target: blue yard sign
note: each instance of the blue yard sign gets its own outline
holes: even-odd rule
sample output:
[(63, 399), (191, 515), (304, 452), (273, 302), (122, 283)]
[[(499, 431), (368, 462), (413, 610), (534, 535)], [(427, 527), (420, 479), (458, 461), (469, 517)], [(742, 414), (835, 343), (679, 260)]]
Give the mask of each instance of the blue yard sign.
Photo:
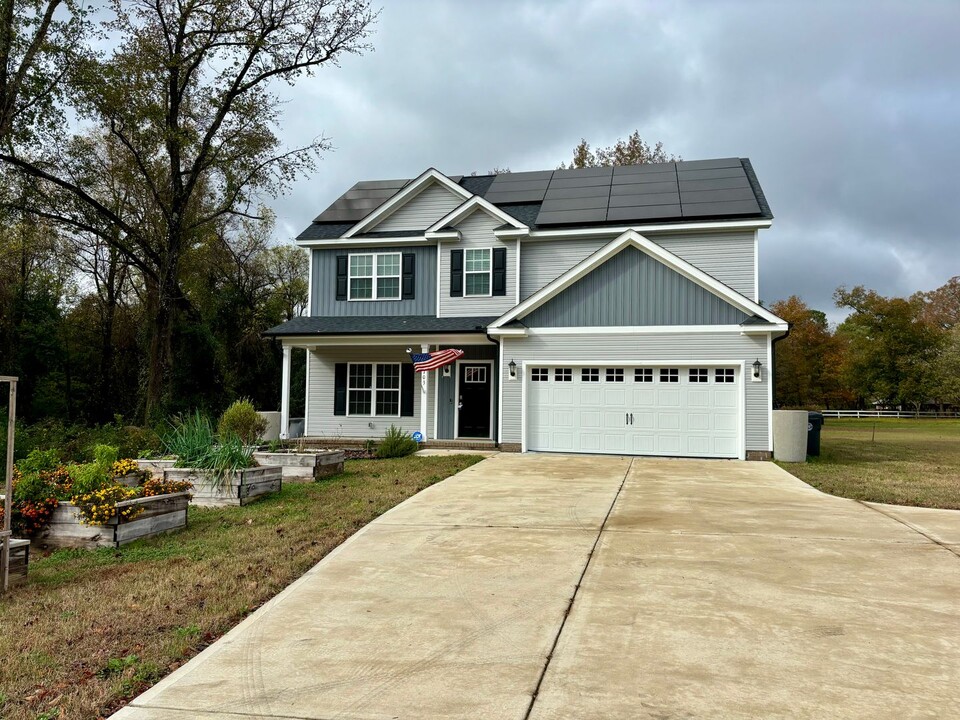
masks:
[(423, 434), (419, 431), (415, 431), (412, 435), (412, 439), (417, 442), (419, 443), (423, 441)]

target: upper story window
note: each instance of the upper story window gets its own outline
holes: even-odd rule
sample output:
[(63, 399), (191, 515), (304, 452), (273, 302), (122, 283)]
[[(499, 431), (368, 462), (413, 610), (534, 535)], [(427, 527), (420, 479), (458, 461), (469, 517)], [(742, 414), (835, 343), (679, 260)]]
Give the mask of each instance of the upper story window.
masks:
[(401, 253), (371, 253), (349, 255), (349, 279), (348, 296), (349, 300), (398, 300), (401, 296)]
[(480, 249), (466, 249), (464, 259), (464, 296), (490, 296), (492, 283), (492, 249), (488, 248)]

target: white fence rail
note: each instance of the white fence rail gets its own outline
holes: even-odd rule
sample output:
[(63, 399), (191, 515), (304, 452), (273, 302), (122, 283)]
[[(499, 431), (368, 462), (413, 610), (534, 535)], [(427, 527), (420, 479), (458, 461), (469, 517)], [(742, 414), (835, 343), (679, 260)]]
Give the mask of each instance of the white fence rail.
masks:
[(935, 411), (923, 411), (917, 412), (905, 410), (819, 410), (826, 418), (886, 418), (905, 419), (928, 418), (960, 418), (960, 412), (952, 411), (939, 412)]

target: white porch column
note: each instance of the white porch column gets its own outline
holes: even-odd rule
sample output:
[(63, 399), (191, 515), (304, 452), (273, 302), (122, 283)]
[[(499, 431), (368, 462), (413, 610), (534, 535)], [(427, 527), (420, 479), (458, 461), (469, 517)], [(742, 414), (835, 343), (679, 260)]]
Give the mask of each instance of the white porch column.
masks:
[[(426, 441), (428, 437), (427, 427), (428, 423), (428, 372), (420, 372), (421, 379), (420, 418), (420, 430), (423, 436), (423, 440)], [(429, 344), (421, 344), (421, 352), (425, 354), (429, 352)]]
[(290, 403), (290, 386), (292, 351), (291, 346), (284, 344), (282, 347), (282, 376), (281, 399), (280, 438), (285, 440), (289, 437)]

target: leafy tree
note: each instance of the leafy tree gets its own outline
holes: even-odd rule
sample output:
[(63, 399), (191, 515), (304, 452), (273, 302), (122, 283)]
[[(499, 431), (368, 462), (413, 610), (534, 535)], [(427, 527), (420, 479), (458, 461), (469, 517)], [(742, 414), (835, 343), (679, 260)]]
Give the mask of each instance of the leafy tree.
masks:
[(846, 349), (842, 339), (834, 336), (823, 312), (811, 309), (797, 295), (771, 304), (771, 311), (789, 322), (791, 327), (789, 335), (775, 344), (775, 403), (777, 407), (826, 408), (849, 405), (854, 399), (842, 386), (840, 375)]
[(573, 158), (569, 166), (563, 163), (559, 165), (559, 169), (568, 169), (607, 166), (619, 166), (680, 161), (680, 156), (668, 155), (664, 149), (662, 142), (657, 142), (653, 148), (640, 137), (639, 131), (635, 130), (626, 140), (618, 139), (616, 143), (608, 147), (592, 150), (586, 139), (581, 139), (580, 143), (573, 149)]
[[(335, 65), (344, 54), (365, 52), (375, 15), (365, 0), (278, 0), (268, 3), (250, 3), (245, 0), (114, 0), (101, 30), (119, 38), (110, 52), (98, 52), (87, 21), (78, 6), (51, 1), (44, 7), (71, 11), (71, 18), (63, 23), (28, 23), (43, 4), (36, 0), (9, 0), (0, 17), (0, 35), (15, 38), (5, 44), (15, 52), (17, 72), (0, 76), (0, 99), (7, 98), (9, 123), (0, 117), (0, 161), (8, 168), (7, 187), (22, 180), (32, 181), (34, 193), (7, 193), (4, 204), (98, 238), (117, 250), (142, 276), (149, 340), (143, 411), (148, 418), (161, 413), (169, 401), (178, 341), (193, 342), (197, 333), (177, 331), (183, 321), (194, 317), (182, 287), (184, 258), (191, 248), (214, 236), (231, 217), (257, 218), (251, 209), (260, 195), (276, 195), (311, 167), (328, 144), (322, 137), (302, 148), (285, 149), (276, 134), (280, 102), (271, 88), (276, 81), (290, 84), (326, 64)], [(73, 134), (64, 120), (68, 109), (107, 135), (109, 151), (120, 154), (116, 163), (96, 162), (96, 143)], [(118, 205), (111, 169), (122, 168), (136, 192)], [(53, 109), (43, 122), (28, 110), (40, 103)], [(32, 122), (29, 135), (14, 129)], [(18, 77), (36, 78), (36, 82), (19, 82)]]
[(934, 392), (933, 397), (940, 402), (960, 407), (960, 324), (955, 324), (947, 333), (943, 346), (933, 364), (933, 376)]
[(955, 276), (942, 286), (932, 291), (917, 293), (911, 299), (922, 304), (922, 318), (928, 322), (944, 329), (948, 330), (960, 324), (960, 276)]
[(850, 347), (845, 375), (848, 385), (867, 402), (890, 406), (909, 405), (919, 410), (921, 404), (934, 398), (936, 388), (933, 367), (943, 339), (943, 331), (922, 319), (923, 307), (916, 299), (887, 298), (859, 285), (848, 292), (843, 286), (833, 295), (838, 306), (854, 311), (837, 329), (848, 340)]

